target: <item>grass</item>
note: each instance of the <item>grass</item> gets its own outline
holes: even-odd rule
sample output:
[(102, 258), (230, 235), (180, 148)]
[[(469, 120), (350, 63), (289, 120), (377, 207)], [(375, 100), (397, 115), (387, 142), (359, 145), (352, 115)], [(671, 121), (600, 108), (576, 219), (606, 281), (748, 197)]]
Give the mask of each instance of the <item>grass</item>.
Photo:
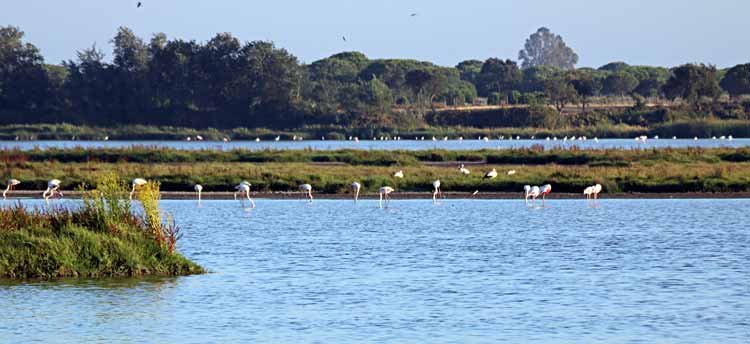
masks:
[[(94, 186), (102, 176), (117, 174), (123, 183), (137, 177), (158, 181), (164, 191), (191, 191), (195, 183), (203, 184), (205, 191), (233, 191), (233, 187), (243, 179), (253, 184), (253, 191), (295, 191), (300, 183), (311, 183), (318, 193), (347, 193), (352, 180), (361, 181), (364, 192), (374, 192), (383, 185), (390, 185), (401, 191), (430, 191), (432, 180), (441, 179), (444, 191), (483, 191), (516, 192), (527, 184), (537, 185), (551, 183), (557, 191), (578, 193), (586, 186), (600, 182), (607, 193), (636, 192), (658, 193), (669, 192), (750, 192), (750, 148), (705, 148), (609, 150), (545, 149), (542, 145), (526, 149), (459, 151), (436, 150), (424, 151), (308, 151), (185, 151), (170, 149), (129, 148), (125, 149), (61, 149), (0, 152), (0, 160), (3, 164), (3, 178), (17, 178), (23, 181), (22, 189), (43, 190), (48, 179), (57, 178), (63, 180), (63, 189), (70, 189), (81, 183)], [(483, 180), (483, 173), (495, 167), (501, 175), (491, 181)], [(461, 163), (467, 163), (473, 172), (470, 176), (459, 175), (457, 167)], [(407, 176), (403, 179), (393, 179), (392, 173), (402, 168)], [(509, 170), (517, 170), (516, 175), (506, 175)]]
[(174, 251), (179, 237), (179, 230), (170, 219), (163, 221), (158, 204), (158, 183), (149, 183), (138, 195), (145, 209), (138, 215), (130, 209), (130, 204), (127, 200), (127, 186), (113, 175), (101, 175), (98, 181), (98, 188), (84, 197), (82, 206), (74, 209), (60, 208), (38, 209), (27, 209), (20, 204), (0, 209), (0, 277), (21, 279), (36, 278), (135, 276), (152, 275), (181, 275), (203, 273), (204, 269)]

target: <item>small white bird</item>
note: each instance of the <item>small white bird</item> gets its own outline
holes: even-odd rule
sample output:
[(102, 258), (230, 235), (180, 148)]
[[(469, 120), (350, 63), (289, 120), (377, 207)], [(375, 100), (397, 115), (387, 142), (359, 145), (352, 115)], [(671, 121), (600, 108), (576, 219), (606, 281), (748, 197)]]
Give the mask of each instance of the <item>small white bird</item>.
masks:
[(518, 172), (515, 170), (511, 170), (507, 172), (507, 175), (514, 175)]
[(279, 140), (280, 142), (280, 138), (282, 137), (278, 136), (276, 137), (275, 137), (274, 141), (278, 142)]
[(228, 137), (224, 137), (223, 140), (224, 143), (228, 143), (229, 142), (229, 138)]
[(306, 195), (309, 197), (309, 202), (313, 202), (312, 189), (312, 188), (311, 184), (301, 184), (300, 186), (299, 184), (299, 189)]
[(525, 185), (524, 188), (524, 193), (525, 203), (528, 203), (528, 199), (530, 196), (531, 191), (532, 189), (530, 185)]
[(495, 168), (493, 168), (493, 169), (485, 174), (484, 179), (492, 179), (496, 178), (498, 174)]
[(6, 199), (6, 194), (16, 186), (20, 184), (21, 183), (19, 180), (15, 179), (9, 179), (5, 190), (2, 195), (3, 195), (3, 199)]
[(196, 139), (199, 141), (203, 141), (204, 140), (202, 136), (198, 135), (196, 135)]
[(132, 187), (131, 191), (129, 195), (129, 198), (131, 201), (136, 190), (136, 188), (144, 185), (148, 183), (147, 182), (145, 179), (141, 178), (134, 178), (132, 182)]
[(195, 192), (196, 191), (199, 203), (201, 200), (201, 194), (203, 189), (202, 185), (198, 184), (197, 183), (194, 187)]
[(354, 192), (354, 201), (357, 202), (361, 187), (361, 184), (358, 182), (356, 181), (351, 184), (352, 191)]
[(57, 179), (53, 179), (48, 182), (48, 186), (46, 190), (45, 190), (43, 194), (43, 197), (45, 200), (46, 203), (50, 197), (54, 197), (56, 193), (57, 194), (61, 197), (64, 195), (59, 190), (61, 182), (61, 181)]
[(404, 174), (403, 170), (400, 170), (396, 172), (393, 175), (393, 177), (397, 178), (402, 179), (404, 178)]
[(255, 142), (259, 142), (262, 140), (260, 138), (256, 138), (255, 141)]
[(379, 189), (379, 198), (380, 196), (379, 205), (381, 209), (383, 206), (383, 200), (385, 200), (385, 205), (387, 206), (389, 202), (390, 198), (389, 195), (395, 190), (391, 187), (387, 186), (384, 186)]
[(459, 168), (459, 172), (465, 175), (469, 175), (470, 174), (470, 170), (466, 168), (464, 164), (461, 164)]

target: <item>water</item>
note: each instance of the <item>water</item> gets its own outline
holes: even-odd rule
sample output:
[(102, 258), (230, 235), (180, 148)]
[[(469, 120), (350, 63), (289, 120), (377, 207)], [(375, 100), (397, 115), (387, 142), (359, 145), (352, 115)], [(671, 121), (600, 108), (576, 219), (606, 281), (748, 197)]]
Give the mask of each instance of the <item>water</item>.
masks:
[(750, 147), (750, 139), (735, 139), (731, 140), (709, 139), (679, 139), (675, 140), (669, 139), (649, 140), (645, 143), (631, 139), (603, 139), (596, 142), (592, 140), (583, 141), (543, 140), (491, 140), (486, 142), (474, 139), (468, 140), (431, 141), (428, 137), (425, 141), (406, 140), (394, 141), (367, 141), (363, 140), (359, 142), (349, 141), (314, 140), (300, 141), (263, 141), (259, 142), (251, 141), (234, 141), (226, 143), (211, 141), (95, 141), (0, 141), (0, 149), (7, 149), (18, 148), (23, 150), (53, 148), (73, 148), (77, 147), (90, 148), (119, 148), (137, 146), (160, 147), (188, 150), (198, 150), (213, 149), (220, 150), (243, 149), (253, 150), (276, 149), (280, 150), (297, 149), (329, 150), (348, 149), (379, 150), (419, 150), (440, 149), (463, 150), (526, 148), (535, 145), (542, 145), (548, 149), (558, 147), (570, 147), (574, 145), (583, 149), (608, 149), (663, 148), (699, 147), (707, 148), (722, 147)]
[(750, 333), (750, 241), (745, 217), (750, 211), (750, 200), (602, 200), (598, 208), (587, 207), (584, 200), (551, 200), (545, 209), (528, 208), (519, 200), (449, 200), (438, 206), (422, 200), (395, 200), (388, 209), (378, 209), (376, 200), (361, 202), (317, 200), (311, 206), (302, 201), (259, 200), (257, 208), (249, 212), (233, 201), (207, 201), (199, 208), (194, 201), (163, 201), (164, 207), (175, 215), (185, 234), (179, 246), (182, 252), (213, 272), (205, 275), (164, 279), (40, 282), (21, 284), (0, 282), (0, 342), (149, 342), (172, 343), (226, 342), (291, 342), (350, 343), (354, 342), (441, 343), (746, 343)]

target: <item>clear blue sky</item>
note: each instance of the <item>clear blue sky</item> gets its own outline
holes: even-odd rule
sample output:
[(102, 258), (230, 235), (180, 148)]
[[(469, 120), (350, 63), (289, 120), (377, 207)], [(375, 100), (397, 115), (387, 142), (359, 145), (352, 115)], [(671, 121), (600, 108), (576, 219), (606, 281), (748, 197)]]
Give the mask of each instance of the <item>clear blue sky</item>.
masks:
[[(130, 27), (140, 36), (148, 39), (154, 32), (164, 32), (170, 37), (205, 41), (218, 32), (229, 32), (244, 41), (263, 39), (272, 41), (296, 55), (305, 63), (342, 51), (358, 50), (373, 58), (415, 58), (451, 66), (465, 59), (481, 59), (495, 57), (515, 59), (526, 38), (540, 26), (546, 26), (563, 37), (580, 56), (579, 66), (599, 66), (612, 61), (622, 60), (631, 64), (673, 66), (688, 62), (705, 62), (724, 67), (750, 62), (750, 0), (568, 0), (511, 1), (507, 0), (379, 0), (371, 1), (343, 0), (299, 1), (283, 0), (141, 0), (143, 7), (136, 9), (137, 0), (4, 0), (0, 14), (0, 25), (16, 25), (27, 33), (27, 39), (41, 49), (49, 64), (76, 57), (74, 52), (95, 43), (111, 56), (109, 42), (119, 25)], [(418, 17), (410, 17), (411, 12), (418, 12)], [(341, 41), (344, 34), (349, 42)]]

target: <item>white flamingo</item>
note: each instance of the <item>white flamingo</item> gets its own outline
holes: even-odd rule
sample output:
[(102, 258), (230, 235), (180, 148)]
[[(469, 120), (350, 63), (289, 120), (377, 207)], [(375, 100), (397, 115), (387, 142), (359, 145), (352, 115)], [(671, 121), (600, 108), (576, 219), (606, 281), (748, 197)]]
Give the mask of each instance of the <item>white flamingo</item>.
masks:
[(45, 200), (46, 203), (50, 197), (54, 197), (56, 193), (57, 194), (61, 197), (64, 195), (59, 190), (61, 182), (61, 181), (57, 179), (53, 179), (48, 182), (48, 186), (46, 190), (45, 190), (43, 194), (43, 197)]
[(238, 192), (243, 198), (247, 198), (250, 202), (251, 204), (251, 208), (255, 208), (256, 206), (255, 202), (254, 201), (250, 196), (250, 189), (251, 185), (250, 183), (246, 181), (242, 181), (241, 183), (236, 186), (235, 185), (236, 192), (233, 194), (236, 201), (237, 197)]
[(129, 195), (129, 198), (131, 201), (136, 190), (136, 188), (144, 185), (148, 183), (147, 182), (145, 179), (141, 178), (134, 178), (132, 182), (132, 187), (131, 191)]
[(537, 186), (533, 186), (527, 191), (527, 195), (526, 197), (528, 200), (529, 196), (532, 200), (532, 206), (536, 199), (540, 194), (540, 188)]
[(200, 203), (201, 199), (201, 194), (203, 189), (202, 185), (198, 184), (197, 183), (194, 187), (195, 192), (197, 193), (198, 200)]
[(354, 192), (354, 201), (357, 202), (361, 187), (361, 184), (358, 182), (356, 181), (351, 184), (352, 191)]
[(434, 188), (433, 195), (433, 202), (436, 203), (437, 201), (438, 196), (440, 196), (442, 199), (442, 193), (440, 189), (441, 185), (441, 181), (440, 180), (436, 180), (432, 182), (433, 190)]
[(588, 201), (592, 196), (594, 192), (594, 187), (590, 186), (584, 189), (583, 193), (586, 197)]
[(312, 189), (312, 188), (311, 184), (301, 184), (300, 186), (299, 184), (299, 189), (305, 194), (309, 197), (309, 202), (313, 202)]
[(397, 178), (402, 179), (404, 178), (404, 174), (403, 170), (400, 170), (396, 172), (393, 175), (393, 177)]
[(498, 174), (495, 168), (493, 168), (493, 169), (485, 174), (484, 179), (492, 179), (496, 178)]
[(464, 164), (461, 164), (459, 168), (460, 173), (464, 174), (465, 175), (470, 175), (470, 170), (466, 168)]
[(385, 205), (387, 206), (389, 202), (390, 199), (389, 194), (393, 192), (394, 190), (393, 188), (388, 186), (384, 186), (379, 189), (379, 195), (380, 199), (379, 201), (379, 205), (382, 209), (383, 205), (383, 200), (385, 200)]
[(524, 188), (524, 193), (525, 203), (528, 204), (528, 199), (530, 196), (531, 191), (532, 189), (530, 185), (525, 185)]
[(19, 180), (15, 179), (11, 179), (9, 180), (6, 188), (2, 195), (3, 195), (3, 199), (6, 199), (6, 195), (8, 191), (12, 190), (13, 188), (21, 183)]
[(601, 184), (597, 184), (593, 186), (593, 191), (592, 189), (593, 196), (595, 200), (598, 200), (598, 196), (602, 191), (602, 186)]

